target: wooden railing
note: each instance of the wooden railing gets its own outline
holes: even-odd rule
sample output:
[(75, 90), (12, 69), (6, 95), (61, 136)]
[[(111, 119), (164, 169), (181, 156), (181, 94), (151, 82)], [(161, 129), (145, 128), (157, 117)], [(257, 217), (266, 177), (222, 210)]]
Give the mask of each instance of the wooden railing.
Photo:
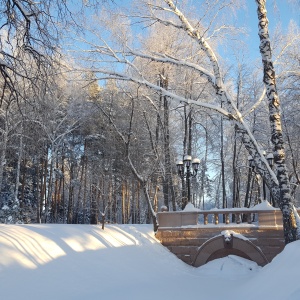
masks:
[[(191, 226), (222, 225), (226, 226), (233, 225), (239, 225), (243, 223), (243, 225), (251, 224), (259, 226), (282, 226), (282, 212), (278, 209), (262, 210), (242, 208), (236, 208), (234, 209), (226, 209), (204, 210), (189, 211), (171, 212), (161, 212), (157, 213), (159, 227), (174, 227)], [(298, 214), (300, 211), (298, 209)], [(234, 223), (231, 221), (234, 220)]]

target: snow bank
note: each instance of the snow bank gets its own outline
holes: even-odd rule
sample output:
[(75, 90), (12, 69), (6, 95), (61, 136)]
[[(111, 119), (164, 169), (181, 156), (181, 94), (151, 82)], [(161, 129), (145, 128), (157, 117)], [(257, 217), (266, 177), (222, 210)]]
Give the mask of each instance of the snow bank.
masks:
[(12, 300), (20, 299), (31, 300), (46, 300), (119, 299), (167, 300), (198, 299), (225, 299), (231, 295), (243, 295), (243, 300), (262, 299), (282, 300), (289, 299), (298, 299), (299, 288), (298, 275), (300, 264), (300, 242), (292, 243), (268, 265), (263, 268), (258, 267), (255, 263), (235, 256), (231, 256), (213, 261), (199, 268), (194, 268), (185, 264), (166, 249), (155, 238), (151, 225), (111, 225), (102, 230), (101, 226), (83, 225), (0, 225), (0, 265), (1, 299)]

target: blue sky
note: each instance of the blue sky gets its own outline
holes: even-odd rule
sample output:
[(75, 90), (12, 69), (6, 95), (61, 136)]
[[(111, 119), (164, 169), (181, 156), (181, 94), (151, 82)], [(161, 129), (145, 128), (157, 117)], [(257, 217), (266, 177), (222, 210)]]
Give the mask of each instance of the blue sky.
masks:
[[(267, 13), (269, 21), (269, 27), (271, 38), (276, 26), (280, 25), (284, 31), (287, 31), (290, 21), (292, 20), (297, 23), (298, 26), (300, 26), (300, 8), (295, 5), (287, 4), (286, 0), (277, 1), (271, 0), (273, 1), (267, 1)], [(241, 25), (246, 27), (249, 31), (249, 37), (246, 41), (249, 47), (250, 52), (253, 54), (259, 55), (259, 50), (258, 23), (256, 9), (256, 4), (254, 0), (246, 0), (247, 4), (247, 10), (240, 10), (238, 14), (238, 21)]]
[[(237, 23), (235, 24), (246, 28), (249, 36), (242, 37), (243, 41), (247, 46), (249, 53), (249, 58), (260, 57), (259, 49), (258, 24), (256, 9), (256, 5), (255, 0), (244, 0), (245, 8), (238, 10), (236, 20), (231, 19), (227, 21), (230, 23), (231, 22)], [(300, 6), (298, 0), (290, 1), (292, 0), (267, 0), (267, 7), (269, 23), (269, 27), (271, 38), (275, 28), (275, 27), (281, 24), (282, 29), (286, 31), (291, 20), (295, 21), (300, 27)], [(115, 0), (114, 2), (119, 6), (128, 7), (133, 2), (130, 0)], [(199, 17), (203, 14), (200, 10), (200, 5), (205, 1), (201, 0), (190, 0), (194, 7), (199, 8)], [(183, 11), (188, 13), (189, 6), (186, 6), (186, 10)], [(220, 54), (223, 55), (223, 49), (219, 49)], [(183, 1), (178, 1), (179, 4)], [(294, 1), (294, 4), (289, 3)], [(230, 55), (229, 52), (225, 55)], [(197, 11), (196, 14), (197, 17)]]
[[(244, 27), (247, 31), (247, 35), (240, 35), (236, 37), (232, 36), (231, 33), (227, 36), (224, 44), (219, 44), (217, 51), (220, 56), (230, 64), (236, 59), (237, 52), (240, 60), (243, 57), (241, 62), (248, 64), (260, 58), (259, 48), (258, 25), (255, 0), (244, 0), (244, 8), (237, 10), (236, 17), (228, 16), (228, 20), (223, 21), (225, 25), (231, 24), (240, 27)], [(291, 0), (268, 0), (267, 3), (268, 17), (270, 22), (269, 26), (271, 38), (275, 27), (281, 24), (283, 31), (287, 31), (289, 23), (292, 20), (300, 26), (300, 7), (295, 4), (286, 4)], [(193, 6), (188, 6), (183, 7), (183, 12), (187, 14), (193, 9), (194, 17), (200, 19), (203, 12), (201, 9), (200, 4), (204, 2), (204, 0), (188, 0)], [(114, 3), (110, 2), (106, 2), (115, 10), (119, 10), (125, 12), (124, 8), (129, 7), (133, 0), (114, 0)], [(139, 24), (133, 28), (137, 33), (141, 33), (143, 25)], [(239, 52), (235, 49), (244, 43), (245, 52)], [(100, 30), (101, 35), (109, 41), (109, 36), (107, 36), (103, 30)], [(77, 45), (86, 49), (87, 45), (77, 42)], [(88, 38), (93, 38), (87, 31), (85, 36)], [(178, 0), (178, 4), (183, 2)], [(298, 1), (299, 4), (299, 0), (294, 0), (294, 2)]]

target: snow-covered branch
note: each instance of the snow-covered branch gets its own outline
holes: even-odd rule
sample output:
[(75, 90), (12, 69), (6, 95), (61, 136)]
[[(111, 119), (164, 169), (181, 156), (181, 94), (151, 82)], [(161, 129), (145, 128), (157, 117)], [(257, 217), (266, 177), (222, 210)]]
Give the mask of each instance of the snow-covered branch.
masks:
[(216, 112), (220, 113), (229, 119), (236, 119), (233, 115), (224, 109), (216, 105), (204, 102), (200, 102), (192, 99), (187, 99), (181, 96), (175, 94), (157, 85), (150, 82), (144, 78), (140, 78), (133, 76), (129, 75), (125, 73), (116, 72), (104, 69), (99, 69), (95, 70), (88, 70), (101, 74), (105, 74), (109, 76), (105, 77), (98, 77), (99, 80), (106, 79), (111, 79), (129, 81), (145, 86), (156, 91), (159, 91), (162, 95), (167, 96), (174, 100), (179, 102), (183, 102), (187, 104), (192, 104), (216, 111)]
[(250, 114), (251, 113), (260, 105), (264, 98), (266, 94), (266, 87), (264, 87), (263, 91), (260, 97), (256, 103), (249, 109), (243, 113), (243, 117), (244, 117)]

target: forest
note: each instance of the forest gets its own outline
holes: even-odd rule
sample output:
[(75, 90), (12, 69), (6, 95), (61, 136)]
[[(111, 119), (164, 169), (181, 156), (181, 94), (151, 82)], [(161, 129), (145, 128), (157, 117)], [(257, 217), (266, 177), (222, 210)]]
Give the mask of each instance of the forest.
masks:
[[(265, 200), (283, 211), (286, 241), (295, 240), (295, 206), (299, 208), (300, 104), (300, 42), (299, 21), (290, 19), (287, 26), (268, 22), (266, 6), (275, 2), (255, 1), (249, 6), (248, 1), (171, 1), (167, 0), (147, 1), (120, 1), (58, 1), (4, 0), (0, 5), (0, 216), (0, 223), (47, 223), (96, 224), (104, 218), (106, 222), (124, 224), (156, 223), (156, 213), (162, 206), (170, 210), (182, 210), (189, 201), (198, 209), (251, 207)], [(197, 173), (192, 166), (178, 172), (178, 162), (191, 163), (187, 158), (200, 160)], [(244, 14), (250, 14), (256, 27), (250, 30), (238, 20)], [(299, 10), (299, 3), (295, 1), (290, 4), (290, 9)], [(245, 41), (246, 35), (253, 40), (251, 47)]]

